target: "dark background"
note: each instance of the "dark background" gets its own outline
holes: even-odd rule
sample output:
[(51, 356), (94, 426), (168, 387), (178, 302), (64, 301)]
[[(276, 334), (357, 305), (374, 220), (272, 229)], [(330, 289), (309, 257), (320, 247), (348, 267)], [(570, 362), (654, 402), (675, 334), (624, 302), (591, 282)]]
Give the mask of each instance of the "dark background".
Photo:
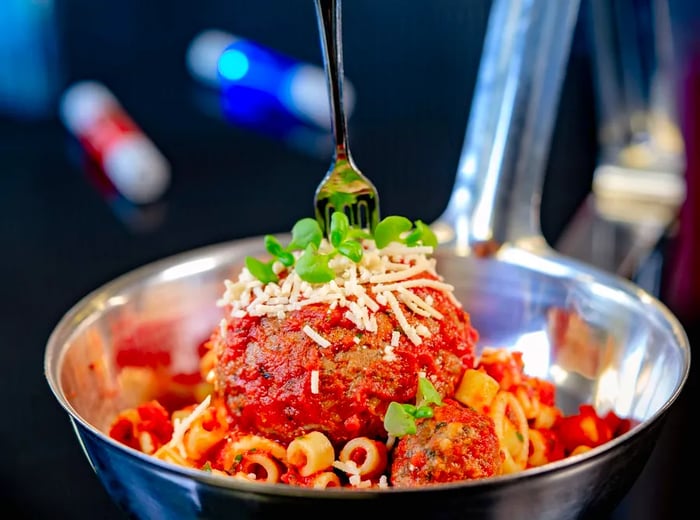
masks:
[[(313, 194), (330, 161), (329, 153), (289, 144), (264, 131), (227, 121), (211, 104), (212, 94), (191, 78), (184, 64), (187, 45), (202, 29), (219, 28), (253, 40), (306, 62), (322, 64), (312, 0), (95, 1), (77, 0), (47, 1), (0, 0), (0, 271), (5, 274), (0, 286), (0, 389), (7, 407), (0, 428), (3, 451), (0, 473), (3, 510), (12, 510), (12, 518), (121, 518), (83, 456), (64, 412), (51, 394), (42, 371), (46, 340), (60, 317), (85, 294), (113, 278), (150, 261), (207, 244), (287, 229), (299, 218), (311, 215)], [(383, 214), (400, 214), (430, 222), (439, 217), (447, 203), (461, 150), (490, 3), (485, 0), (346, 0), (344, 7), (345, 71), (358, 93), (349, 128), (355, 161), (379, 189)], [(138, 209), (101, 190), (83, 160), (81, 149), (57, 119), (57, 98), (66, 86), (79, 79), (94, 79), (105, 83), (172, 164), (172, 185), (159, 204)], [(573, 44), (542, 194), (542, 234), (553, 245), (589, 192), (598, 150), (590, 48), (583, 11)], [(691, 377), (646, 471), (616, 513), (616, 518), (667, 518), (678, 515), (691, 500), (686, 473), (698, 467), (689, 459), (694, 439), (687, 426), (696, 384)], [(688, 143), (694, 136), (693, 92), (699, 86), (692, 73), (697, 19), (692, 1), (670, 1), (678, 47), (678, 99)], [(679, 311), (692, 339), (695, 335), (695, 308), (692, 298)], [(670, 238), (676, 252), (678, 240), (693, 240), (684, 236)], [(663, 295), (671, 306), (674, 294)], [(690, 272), (685, 285), (695, 283)]]

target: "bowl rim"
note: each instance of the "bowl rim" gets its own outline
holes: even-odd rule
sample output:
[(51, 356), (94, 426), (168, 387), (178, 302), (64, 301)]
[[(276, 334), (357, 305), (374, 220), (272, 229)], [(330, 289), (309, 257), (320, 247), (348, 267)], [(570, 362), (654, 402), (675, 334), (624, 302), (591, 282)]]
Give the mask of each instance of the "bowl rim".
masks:
[[(190, 468), (163, 461), (118, 442), (82, 417), (73, 407), (62, 388), (59, 378), (62, 361), (66, 353), (64, 346), (68, 339), (78, 333), (98, 311), (109, 305), (107, 296), (126, 289), (135, 282), (163, 272), (169, 267), (195, 262), (203, 262), (192, 267), (203, 271), (221, 264), (223, 259), (228, 258), (238, 249), (250, 251), (252, 245), (257, 245), (257, 250), (262, 251), (262, 235), (219, 242), (180, 252), (152, 261), (123, 273), (92, 290), (76, 302), (59, 318), (48, 337), (44, 354), (44, 376), (53, 395), (72, 421), (123, 454), (132, 457), (149, 466), (156, 466), (164, 471), (227, 490), (266, 496), (283, 496), (293, 498), (327, 498), (370, 497), (380, 494), (401, 494), (461, 488), (475, 488), (505, 485), (546, 474), (559, 472), (599, 458), (631, 441), (663, 419), (684, 389), (689, 376), (691, 355), (688, 337), (676, 316), (658, 299), (630, 281), (561, 255), (553, 251), (547, 254), (538, 253), (519, 247), (503, 248), (503, 254), (492, 259), (557, 278), (557, 275), (543, 270), (546, 265), (569, 264), (576, 276), (591, 277), (592, 281), (608, 288), (621, 290), (625, 296), (653, 309), (668, 328), (683, 359), (682, 373), (669, 398), (649, 417), (634, 426), (627, 432), (591, 450), (540, 466), (529, 468), (513, 473), (477, 479), (408, 487), (366, 488), (337, 488), (317, 489), (278, 483), (260, 483), (213, 474), (194, 468)], [(205, 257), (212, 257), (214, 263), (201, 261)], [(184, 269), (181, 276), (193, 273)], [(440, 253), (450, 250), (439, 246)], [(279, 233), (277, 237), (285, 237), (289, 233)]]

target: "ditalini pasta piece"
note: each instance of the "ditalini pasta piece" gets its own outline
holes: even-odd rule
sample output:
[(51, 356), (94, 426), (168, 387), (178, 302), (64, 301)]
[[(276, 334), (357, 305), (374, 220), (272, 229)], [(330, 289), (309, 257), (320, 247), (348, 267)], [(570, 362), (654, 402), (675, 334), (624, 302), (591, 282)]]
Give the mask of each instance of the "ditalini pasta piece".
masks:
[(177, 448), (169, 444), (166, 444), (160, 448), (154, 453), (154, 457), (164, 461), (178, 465), (187, 467), (191, 467), (192, 465), (186, 458), (182, 456)]
[(331, 471), (325, 471), (319, 473), (313, 477), (311, 483), (311, 487), (323, 489), (331, 487), (341, 487), (341, 483), (340, 479), (337, 474)]
[(188, 459), (193, 460), (198, 460), (204, 456), (209, 450), (224, 439), (228, 431), (228, 425), (225, 416), (225, 410), (220, 406), (215, 406), (207, 409), (200, 415), (193, 420), (183, 437), (183, 444)]
[[(222, 449), (221, 454), (222, 464), (225, 470), (232, 473), (240, 473), (244, 465), (244, 459), (249, 458), (253, 455), (265, 455), (281, 464), (286, 464), (286, 449), (280, 444), (275, 441), (256, 435), (246, 435), (239, 438), (229, 440)], [(259, 463), (263, 462), (261, 458), (253, 457)]]
[(258, 452), (249, 452), (242, 456), (241, 460), (237, 465), (238, 471), (236, 472), (239, 476), (243, 476), (251, 480), (267, 483), (275, 483), (280, 482), (282, 472), (279, 462), (272, 456), (268, 453)]
[(339, 455), (339, 461), (346, 464), (352, 462), (354, 465), (355, 474), (359, 475), (364, 481), (378, 477), (386, 470), (388, 458), (386, 444), (366, 437), (357, 437), (346, 443)]
[(289, 444), (286, 454), (288, 463), (296, 468), (300, 475), (303, 477), (309, 476), (322, 471), (328, 470), (332, 466), (335, 456), (333, 447), (329, 439), (322, 432), (314, 431), (295, 439)]
[(490, 406), (490, 414), (494, 422), (496, 432), (505, 458), (502, 468), (502, 473), (512, 473), (526, 468), (529, 449), (529, 425), (519, 402), (512, 393), (505, 391), (499, 391)]

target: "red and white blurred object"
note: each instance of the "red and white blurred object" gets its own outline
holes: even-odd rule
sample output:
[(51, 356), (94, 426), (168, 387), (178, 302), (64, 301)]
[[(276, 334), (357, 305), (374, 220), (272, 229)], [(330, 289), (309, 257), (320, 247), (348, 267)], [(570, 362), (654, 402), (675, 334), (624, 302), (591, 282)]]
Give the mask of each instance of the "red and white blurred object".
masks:
[(120, 194), (134, 204), (146, 204), (154, 202), (162, 196), (169, 186), (171, 174), (169, 162), (124, 109), (115, 96), (105, 85), (94, 81), (82, 81), (72, 84), (62, 95), (59, 110), (61, 119), (66, 127), (79, 141), (93, 160), (102, 167), (106, 175)]
[[(326, 75), (322, 66), (304, 62), (248, 39), (217, 29), (206, 29), (197, 34), (190, 43), (186, 55), (186, 65), (191, 75), (201, 83), (209, 87), (226, 91), (228, 87), (239, 86), (264, 92), (275, 98), (286, 111), (305, 123), (317, 126), (324, 130), (331, 130), (330, 108)], [(349, 118), (355, 107), (355, 90), (351, 81), (345, 77), (343, 92), (344, 109)]]

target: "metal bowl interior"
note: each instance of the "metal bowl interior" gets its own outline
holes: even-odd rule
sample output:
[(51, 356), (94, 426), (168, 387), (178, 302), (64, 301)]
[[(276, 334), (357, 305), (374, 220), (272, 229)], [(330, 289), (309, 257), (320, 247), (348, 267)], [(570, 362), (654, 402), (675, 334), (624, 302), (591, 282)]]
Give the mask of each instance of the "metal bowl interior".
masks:
[[(448, 248), (437, 250), (438, 270), (452, 285), (480, 334), (479, 347), (505, 347), (523, 352), (527, 372), (555, 382), (560, 407), (571, 413), (582, 403), (593, 403), (599, 411), (612, 411), (639, 423), (624, 436), (582, 455), (517, 474), (476, 481), (413, 489), (361, 490), (314, 490), (287, 486), (243, 483), (164, 463), (113, 442), (105, 433), (114, 415), (140, 398), (122, 388), (115, 345), (129, 341), (130, 349), (147, 349), (155, 343), (169, 352), (171, 371), (195, 372), (198, 360), (193, 347), (206, 338), (223, 316), (216, 302), (223, 292), (223, 279), (235, 277), (246, 256), (264, 253), (261, 236), (187, 252), (137, 269), (92, 292), (66, 313), (49, 338), (45, 358), (45, 376), (55, 396), (68, 413), (90, 463), (115, 501), (135, 517), (210, 518), (237, 516), (261, 518), (290, 512), (335, 514), (338, 510), (372, 516), (387, 507), (409, 507), (432, 518), (579, 518), (598, 515), (613, 508), (636, 480), (652, 449), (668, 410), (680, 393), (689, 373), (690, 353), (687, 337), (677, 321), (660, 302), (629, 283), (566, 259), (511, 248), (490, 259), (456, 255)], [(138, 339), (148, 329), (148, 342)]]

